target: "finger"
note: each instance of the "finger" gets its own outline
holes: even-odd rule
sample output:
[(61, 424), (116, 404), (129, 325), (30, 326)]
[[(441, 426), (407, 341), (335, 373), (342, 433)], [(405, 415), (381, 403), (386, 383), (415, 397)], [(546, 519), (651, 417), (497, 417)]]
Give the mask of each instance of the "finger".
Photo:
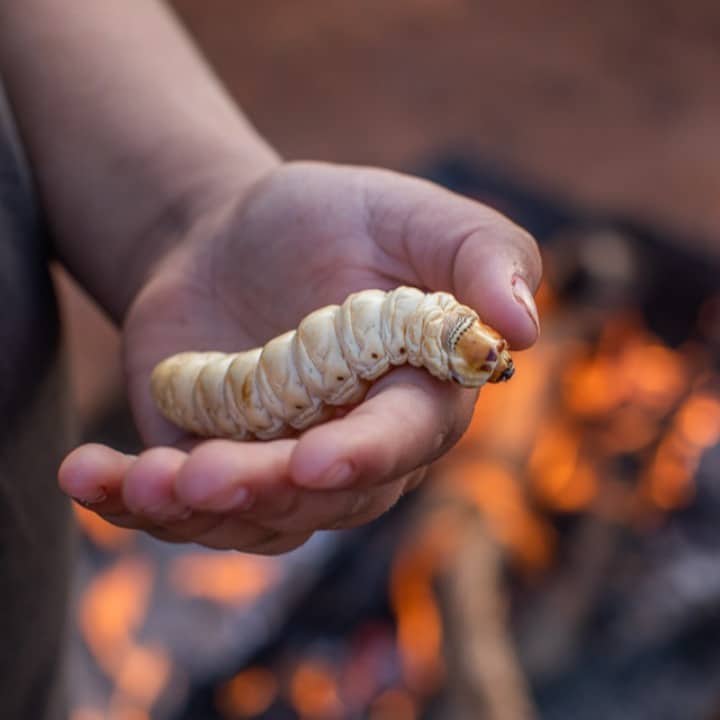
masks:
[[(401, 493), (402, 486), (356, 490), (320, 491), (302, 490), (289, 483), (285, 459), (279, 471), (272, 468), (272, 464), (277, 461), (277, 448), (270, 453), (271, 448), (266, 444), (259, 447), (249, 443), (238, 449), (238, 444), (225, 441), (212, 441), (194, 452), (178, 474), (177, 487), (182, 488), (186, 482), (194, 483), (194, 475), (204, 479), (212, 478), (208, 483), (217, 488), (205, 499), (193, 498), (195, 506), (200, 504), (209, 517), (228, 516), (212, 531), (190, 530), (188, 524), (194, 522), (194, 517), (171, 526), (172, 533), (215, 547), (247, 547), (255, 536), (257, 527), (284, 535), (300, 535), (332, 527), (342, 527), (376, 517), (392, 506)], [(253, 450), (256, 464), (251, 466), (247, 460), (247, 454)], [(295, 442), (282, 441), (289, 451)], [(186, 492), (181, 489), (177, 492), (187, 500)], [(235, 499), (239, 489), (241, 501), (238, 505)], [(267, 459), (271, 463), (271, 472), (267, 472)], [(265, 454), (264, 462), (256, 462)]]
[(85, 506), (101, 514), (118, 515), (125, 513), (126, 509), (122, 496), (122, 483), (126, 473), (136, 460), (135, 456), (127, 455), (100, 444), (86, 444), (75, 449), (64, 459), (58, 471), (58, 480), (60, 488), (66, 493), (80, 502)]
[(188, 519), (192, 513), (191, 508), (176, 497), (174, 488), (177, 475), (188, 459), (188, 455), (178, 449), (167, 447), (156, 447), (141, 453), (133, 464), (129, 467), (124, 479), (122, 489), (123, 497), (126, 507), (133, 513), (149, 520), (158, 525), (165, 525)]
[[(397, 272), (401, 279), (435, 290), (446, 289), (478, 312), (482, 318), (507, 338), (512, 347), (521, 348), (532, 345), (540, 329), (532, 293), (538, 288), (542, 270), (541, 257), (536, 243), (528, 233), (503, 215), (482, 204), (448, 191), (432, 183), (385, 171), (369, 170), (367, 186), (368, 231), (376, 242), (393, 258), (398, 260)], [(403, 277), (404, 268), (411, 268), (416, 277)]]
[[(356, 493), (328, 493), (306, 492), (290, 483), (288, 469), (289, 459), (296, 442), (284, 440), (271, 443), (238, 443), (219, 440), (207, 442), (195, 449), (181, 469), (176, 480), (176, 495), (182, 503), (198, 511), (231, 514), (238, 522), (247, 521), (285, 533), (298, 533), (314, 531), (336, 521), (340, 517), (356, 510), (359, 500)], [(180, 527), (174, 530), (184, 532)]]
[(538, 313), (531, 288), (537, 288), (536, 281), (527, 277), (536, 274), (528, 270), (528, 262), (522, 263), (517, 259), (525, 254), (520, 242), (507, 242), (496, 236), (488, 237), (484, 231), (475, 231), (459, 243), (454, 266), (452, 286), (457, 297), (478, 312), (482, 320), (498, 330), (508, 341), (512, 349), (520, 349), (528, 347), (534, 343), (539, 335), (540, 325)]
[[(289, 460), (297, 440), (280, 440), (266, 443), (250, 442), (235, 442), (224, 440), (212, 440), (197, 446), (179, 471), (175, 483), (175, 494), (179, 501), (192, 509), (213, 512), (238, 512), (251, 509), (257, 502), (276, 502), (280, 510), (294, 502), (295, 490), (287, 482)], [(288, 492), (282, 493), (284, 487)]]
[(293, 482), (298, 486), (317, 489), (337, 489), (379, 484), (393, 480), (435, 460), (457, 440), (469, 423), (476, 393), (434, 379), (426, 373), (408, 367), (395, 370), (376, 383), (365, 401), (346, 416), (310, 430), (300, 438), (289, 463)]

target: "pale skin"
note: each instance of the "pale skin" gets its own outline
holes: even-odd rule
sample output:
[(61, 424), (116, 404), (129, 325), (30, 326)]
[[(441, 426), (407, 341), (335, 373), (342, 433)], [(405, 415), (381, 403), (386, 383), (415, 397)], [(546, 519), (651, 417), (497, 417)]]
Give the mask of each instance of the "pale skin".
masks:
[(421, 480), (429, 464), (449, 450), (467, 426), (477, 393), (435, 380), (424, 371), (406, 367), (391, 372), (374, 385), (366, 401), (343, 417), (293, 438), (268, 442), (198, 441), (182, 434), (160, 416), (149, 394), (149, 375), (159, 359), (183, 350), (241, 351), (291, 328), (308, 312), (365, 288), (388, 289), (402, 284), (451, 292), (520, 349), (533, 344), (539, 331), (532, 295), (542, 274), (539, 255), (532, 237), (495, 211), (424, 181), (380, 169), (283, 161), (249, 124), (216, 81), (170, 14), (154, 0), (22, 0), (0, 0), (0, 66), (62, 262), (123, 329), (127, 387), (135, 420), (148, 449), (133, 457), (96, 444), (75, 448), (59, 469), (60, 488), (115, 524), (143, 529), (166, 540), (263, 553), (279, 553), (298, 547), (318, 529), (352, 527), (378, 517)]

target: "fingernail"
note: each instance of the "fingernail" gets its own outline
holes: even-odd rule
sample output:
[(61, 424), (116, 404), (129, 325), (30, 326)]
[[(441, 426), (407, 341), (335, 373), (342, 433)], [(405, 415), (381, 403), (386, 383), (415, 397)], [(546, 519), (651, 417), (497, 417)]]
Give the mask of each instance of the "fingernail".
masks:
[(539, 318), (537, 308), (532, 294), (527, 284), (523, 278), (516, 275), (512, 281), (512, 291), (515, 298), (524, 308), (535, 326), (538, 335), (540, 331)]
[(347, 461), (340, 461), (331, 466), (329, 470), (321, 476), (318, 487), (330, 489), (342, 488), (350, 484), (355, 475), (355, 471), (351, 463)]
[(98, 504), (104, 502), (108, 497), (106, 492), (102, 491), (95, 495), (88, 497), (81, 498), (81, 497), (74, 496), (74, 500), (80, 504), (84, 506), (88, 506)]

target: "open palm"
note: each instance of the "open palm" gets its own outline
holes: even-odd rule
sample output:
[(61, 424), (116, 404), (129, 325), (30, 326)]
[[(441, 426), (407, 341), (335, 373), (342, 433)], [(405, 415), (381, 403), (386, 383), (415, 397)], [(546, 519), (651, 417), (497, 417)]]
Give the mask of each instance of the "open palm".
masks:
[(366, 401), (345, 417), (310, 430), (297, 439), (267, 442), (195, 441), (161, 418), (149, 395), (149, 376), (156, 362), (183, 349), (237, 351), (257, 346), (294, 326), (307, 313), (323, 305), (341, 302), (351, 292), (368, 288), (388, 289), (404, 283), (430, 290), (449, 290), (507, 337), (513, 348), (527, 347), (538, 335), (531, 293), (540, 279), (540, 262), (535, 244), (525, 232), (488, 208), (417, 179), (375, 169), (298, 163), (283, 166), (260, 182), (246, 195), (201, 218), (183, 240), (158, 264), (134, 302), (124, 327), (128, 389), (138, 428), (150, 449), (134, 458), (97, 445), (78, 448), (64, 463), (59, 477), (65, 490), (118, 524), (144, 528), (162, 538), (258, 552), (280, 552), (299, 545), (319, 528), (352, 526), (380, 515), (421, 476), (424, 468), (456, 442), (469, 420), (476, 394), (438, 381), (414, 368), (396, 369), (376, 383)]

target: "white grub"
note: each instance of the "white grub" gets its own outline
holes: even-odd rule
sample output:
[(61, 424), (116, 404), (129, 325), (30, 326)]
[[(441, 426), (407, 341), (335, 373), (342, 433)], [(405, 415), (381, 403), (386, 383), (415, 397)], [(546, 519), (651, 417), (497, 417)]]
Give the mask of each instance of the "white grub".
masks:
[(361, 403), (371, 383), (394, 367), (407, 363), (424, 368), (440, 380), (452, 380), (466, 387), (480, 387), (483, 383), (509, 379), (514, 370), (505, 339), (479, 319), (478, 315), (446, 292), (426, 293), (411, 287), (400, 287), (391, 291), (367, 290), (352, 294), (340, 305), (326, 306), (307, 315), (296, 329), (271, 340), (262, 348), (231, 354), (215, 352), (184, 352), (160, 362), (152, 373), (151, 389), (155, 402), (167, 420), (198, 436), (240, 439), (269, 439), (287, 436), (333, 417), (334, 408)]

